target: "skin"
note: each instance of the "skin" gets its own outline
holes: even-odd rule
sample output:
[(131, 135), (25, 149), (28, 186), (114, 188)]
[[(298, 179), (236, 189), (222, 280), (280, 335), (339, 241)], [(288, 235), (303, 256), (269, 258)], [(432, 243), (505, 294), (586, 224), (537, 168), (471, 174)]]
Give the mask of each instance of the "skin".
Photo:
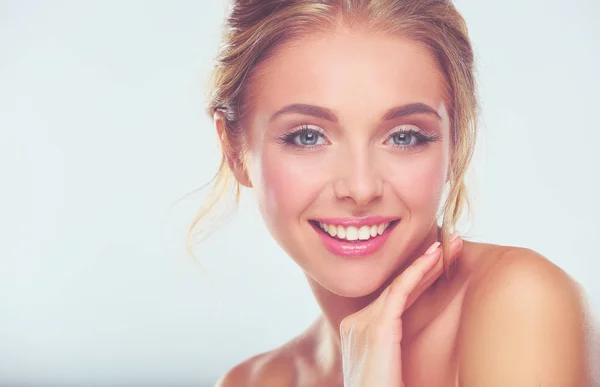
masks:
[[(343, 386), (340, 329), (343, 320), (367, 310), (399, 275), (406, 272), (437, 238), (436, 216), (452, 157), (446, 83), (433, 57), (426, 48), (406, 39), (365, 30), (341, 28), (290, 42), (279, 47), (250, 77), (247, 109), (244, 124), (249, 146), (244, 160), (227, 157), (238, 182), (254, 189), (261, 213), (272, 236), (304, 272), (323, 313), (305, 332), (279, 348), (256, 356), (234, 367), (219, 382), (219, 386)], [(586, 348), (582, 300), (576, 284), (563, 271), (532, 250), (464, 241), (459, 238), (452, 250), (458, 255), (456, 274), (448, 281), (441, 278), (441, 262), (419, 283), (409, 289), (414, 294), (407, 306), (397, 304), (401, 318), (401, 378), (405, 386), (449, 386), (458, 384), (462, 386), (587, 386)], [(361, 217), (376, 215), (401, 218), (384, 247), (368, 258), (352, 259), (338, 257), (326, 250), (308, 220), (321, 217)], [(316, 147), (301, 149), (282, 142), (281, 137), (303, 125), (323, 132)], [(410, 129), (430, 135), (435, 141), (411, 147), (394, 146), (393, 131)], [(411, 114), (386, 121), (382, 120), (390, 108), (419, 102), (431, 108), (432, 113)], [(325, 118), (297, 112), (272, 116), (289, 104), (308, 104), (326, 108), (334, 117)], [(223, 119), (218, 114), (214, 117), (217, 130), (223, 130)]]

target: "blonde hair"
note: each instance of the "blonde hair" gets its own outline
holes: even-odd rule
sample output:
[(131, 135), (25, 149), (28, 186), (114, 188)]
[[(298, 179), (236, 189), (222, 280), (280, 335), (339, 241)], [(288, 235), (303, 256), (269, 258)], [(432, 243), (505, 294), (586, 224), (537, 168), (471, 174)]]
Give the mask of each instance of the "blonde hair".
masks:
[[(211, 193), (193, 222), (188, 233), (188, 248), (192, 232), (199, 221), (205, 219), (222, 199), (225, 192), (232, 188), (236, 206), (239, 201), (240, 188), (228, 165), (226, 154), (243, 161), (245, 149), (243, 131), (241, 125), (248, 80), (256, 66), (272, 54), (275, 48), (287, 41), (342, 25), (350, 27), (359, 26), (399, 35), (425, 45), (435, 56), (447, 83), (451, 124), (452, 162), (450, 167), (449, 186), (446, 200), (443, 205), (443, 216), (440, 239), (446, 258), (449, 252), (449, 237), (464, 208), (469, 205), (464, 178), (473, 153), (476, 137), (476, 122), (478, 106), (475, 88), (474, 57), (465, 22), (450, 0), (234, 0), (230, 7), (209, 88), (207, 112), (211, 118), (217, 110), (224, 115), (224, 129), (220, 139), (222, 154), (221, 164), (213, 184)], [(445, 274), (449, 275), (448, 263), (444, 262)]]

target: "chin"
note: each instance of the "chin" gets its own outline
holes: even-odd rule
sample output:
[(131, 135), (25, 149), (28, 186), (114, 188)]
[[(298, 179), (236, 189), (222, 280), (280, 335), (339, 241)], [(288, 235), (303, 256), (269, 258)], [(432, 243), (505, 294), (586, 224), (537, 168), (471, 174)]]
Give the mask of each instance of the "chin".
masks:
[(370, 274), (363, 271), (356, 276), (344, 276), (344, 278), (329, 278), (317, 281), (322, 287), (332, 293), (342, 297), (353, 298), (360, 298), (369, 296), (379, 292), (386, 283), (387, 281), (387, 277), (374, 273)]

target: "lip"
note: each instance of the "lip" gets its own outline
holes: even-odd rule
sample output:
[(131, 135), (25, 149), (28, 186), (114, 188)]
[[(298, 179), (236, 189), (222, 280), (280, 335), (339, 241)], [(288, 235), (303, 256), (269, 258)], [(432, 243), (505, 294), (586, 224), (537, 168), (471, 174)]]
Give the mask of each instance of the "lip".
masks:
[(367, 225), (369, 226), (374, 225), (378, 225), (382, 223), (387, 223), (400, 219), (397, 217), (370, 216), (372, 217), (358, 218), (319, 218), (311, 219), (317, 222), (321, 222), (326, 224), (339, 225), (346, 227), (352, 226), (357, 227), (361, 227)]
[[(361, 258), (369, 256), (381, 249), (391, 234), (391, 232), (397, 225), (400, 222), (398, 218), (364, 218), (367, 219), (388, 219), (389, 221), (398, 220), (397, 222), (386, 229), (383, 234), (365, 241), (354, 241), (350, 242), (341, 240), (324, 234), (317, 224), (310, 222), (309, 223), (314, 229), (328, 251), (337, 256), (345, 258)], [(362, 223), (362, 225), (372, 224), (376, 224), (376, 222), (372, 223)], [(352, 223), (351, 225), (357, 225), (360, 223)], [(329, 224), (344, 224), (342, 223), (332, 223)], [(380, 222), (381, 223), (385, 223), (385, 220)]]

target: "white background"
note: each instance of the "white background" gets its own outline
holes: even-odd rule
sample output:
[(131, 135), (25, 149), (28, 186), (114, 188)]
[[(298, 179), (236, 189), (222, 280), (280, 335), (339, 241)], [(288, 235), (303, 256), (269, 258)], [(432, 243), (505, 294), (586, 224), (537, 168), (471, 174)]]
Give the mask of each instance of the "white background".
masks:
[[(220, 160), (210, 120), (204, 114), (204, 90), (217, 46), (225, 8), (222, 1), (130, 1), (0, 1), (0, 385), (24, 382), (40, 385), (127, 385), (209, 386), (234, 363), (278, 345), (303, 330), (319, 312), (301, 272), (268, 235), (254, 206), (251, 192), (247, 192), (237, 216), (196, 249), (196, 260), (184, 253), (184, 236), (203, 195), (193, 195), (170, 208), (171, 204), (210, 180)], [(481, 131), (471, 182), (471, 193), (475, 201), (472, 226), (463, 230), (472, 240), (529, 247), (545, 255), (583, 285), (595, 312), (600, 309), (599, 256), (600, 226), (600, 130), (598, 114), (600, 103), (600, 25), (595, 21), (600, 11), (598, 0), (556, 1), (542, 0), (460, 1), (456, 4), (468, 22), (477, 57), (482, 106)]]

